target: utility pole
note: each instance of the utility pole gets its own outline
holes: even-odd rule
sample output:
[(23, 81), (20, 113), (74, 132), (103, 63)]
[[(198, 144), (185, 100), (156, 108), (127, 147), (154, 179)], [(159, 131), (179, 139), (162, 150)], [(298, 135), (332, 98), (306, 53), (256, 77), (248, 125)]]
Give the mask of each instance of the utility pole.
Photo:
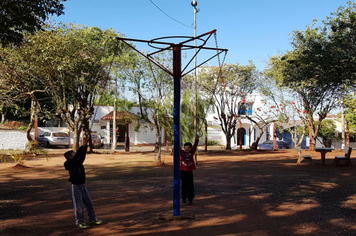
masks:
[(341, 149), (344, 149), (345, 147), (345, 122), (344, 107), (344, 99), (342, 99), (341, 104), (341, 128), (342, 140)]
[(116, 128), (117, 128), (116, 122), (117, 110), (116, 112), (117, 100), (117, 74), (115, 77), (115, 86), (114, 84), (115, 91), (114, 102), (113, 119), (113, 127), (112, 136), (113, 134), (112, 141), (112, 145), (111, 149), (114, 151), (116, 150), (117, 144), (117, 137), (116, 139), (117, 132)]
[[(194, 50), (195, 54), (194, 61), (195, 66), (194, 73), (194, 87), (195, 93), (194, 112), (194, 129), (195, 137), (197, 134), (197, 96), (197, 69), (196, 71), (197, 63), (197, 56), (196, 54), (197, 50), (196, 45), (197, 47), (196, 34), (196, 14), (198, 11), (197, 7), (196, 9), (197, 3), (197, 2), (198, 1), (194, 0), (191, 3), (191, 4), (194, 8), (194, 46), (195, 46)], [(197, 165), (197, 152), (195, 152), (195, 161)]]

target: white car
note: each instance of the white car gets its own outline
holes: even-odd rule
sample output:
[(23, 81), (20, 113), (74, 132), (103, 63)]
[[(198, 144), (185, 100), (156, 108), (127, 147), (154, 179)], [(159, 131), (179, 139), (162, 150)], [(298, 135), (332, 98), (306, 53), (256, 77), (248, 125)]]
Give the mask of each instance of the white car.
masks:
[(54, 146), (64, 146), (67, 148), (69, 147), (70, 143), (69, 137), (67, 133), (63, 132), (45, 132), (38, 136), (38, 142), (42, 145), (47, 147)]

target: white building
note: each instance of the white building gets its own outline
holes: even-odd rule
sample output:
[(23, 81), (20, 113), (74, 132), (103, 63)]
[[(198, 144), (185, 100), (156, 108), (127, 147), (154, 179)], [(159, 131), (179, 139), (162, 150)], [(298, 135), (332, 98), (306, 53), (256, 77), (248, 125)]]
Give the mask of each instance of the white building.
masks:
[[(117, 129), (117, 142), (125, 142), (128, 133), (129, 135), (130, 143), (134, 145), (149, 144), (154, 144), (156, 141), (156, 129), (149, 124), (142, 120), (137, 120), (135, 115), (139, 114), (139, 108), (134, 106), (130, 112), (122, 111), (117, 111), (117, 119), (116, 123)], [(90, 121), (91, 123), (90, 125), (92, 132), (96, 132), (100, 134), (104, 139), (104, 144), (111, 144), (113, 132), (113, 110), (114, 110), (112, 106), (94, 106), (94, 114)], [(140, 127), (138, 131), (134, 129), (137, 125), (140, 121)], [(130, 123), (125, 121), (130, 120)], [(163, 142), (163, 136), (162, 139)]]
[[(246, 105), (244, 109), (239, 111), (241, 115), (241, 126), (243, 134), (242, 146), (244, 149), (248, 148), (255, 142), (261, 131), (260, 132), (259, 128), (248, 119), (244, 115), (246, 114), (253, 118), (255, 112), (257, 108), (261, 108), (265, 106), (262, 101), (263, 97), (259, 93), (254, 93), (247, 96), (242, 102)], [(216, 141), (221, 145), (226, 145), (226, 137), (222, 130), (221, 126), (216, 113), (210, 113), (207, 115), (208, 131), (208, 140), (212, 140)], [(265, 127), (264, 133), (261, 138), (259, 144), (267, 140), (268, 140), (269, 136), (273, 134), (273, 123)], [(236, 128), (235, 134), (231, 141), (231, 147), (233, 148), (239, 145), (238, 129), (240, 128), (239, 123)]]

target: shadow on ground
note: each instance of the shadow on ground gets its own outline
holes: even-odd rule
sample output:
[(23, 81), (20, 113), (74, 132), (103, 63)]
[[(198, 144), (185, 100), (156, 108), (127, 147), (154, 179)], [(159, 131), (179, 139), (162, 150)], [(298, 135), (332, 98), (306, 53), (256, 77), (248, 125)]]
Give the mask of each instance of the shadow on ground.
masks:
[(68, 177), (63, 167), (64, 160), (61, 155), (52, 155), (48, 162), (44, 157), (29, 158), (25, 163), (29, 168), (13, 168), (14, 163), (0, 164), (0, 235), (7, 235), (187, 235), (268, 235), (272, 236), (299, 235), (356, 235), (356, 189), (355, 166), (331, 166), (335, 152), (328, 154), (325, 167), (323, 166), (315, 153), (315, 167), (305, 163), (296, 166), (296, 158), (290, 150), (284, 151), (225, 152), (221, 150), (198, 154), (198, 169), (194, 172), (196, 196), (193, 205), (180, 205), (181, 217), (168, 217), (173, 215), (173, 175), (172, 156), (164, 155), (164, 164), (158, 165), (153, 162), (155, 153), (113, 154), (89, 154), (85, 163), (87, 174), (87, 185), (98, 215), (105, 223), (86, 230), (74, 228), (74, 216), (70, 197)]

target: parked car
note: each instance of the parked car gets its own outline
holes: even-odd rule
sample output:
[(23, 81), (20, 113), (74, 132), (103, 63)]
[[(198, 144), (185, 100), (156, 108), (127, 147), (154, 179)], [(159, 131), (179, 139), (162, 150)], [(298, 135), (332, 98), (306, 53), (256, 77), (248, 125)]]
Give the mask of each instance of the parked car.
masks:
[(38, 136), (38, 142), (42, 145), (47, 147), (54, 146), (64, 146), (67, 148), (68, 148), (70, 144), (70, 140), (68, 134), (64, 132), (45, 132)]
[[(262, 143), (263, 144), (258, 144), (259, 149), (272, 150), (273, 150), (274, 142), (273, 140), (268, 140)], [(281, 140), (277, 140), (277, 149), (289, 149), (289, 145), (288, 142)]]
[(103, 143), (101, 139), (102, 139), (101, 135), (96, 133), (92, 133), (91, 135), (92, 143), (94, 148), (99, 148), (103, 147)]

